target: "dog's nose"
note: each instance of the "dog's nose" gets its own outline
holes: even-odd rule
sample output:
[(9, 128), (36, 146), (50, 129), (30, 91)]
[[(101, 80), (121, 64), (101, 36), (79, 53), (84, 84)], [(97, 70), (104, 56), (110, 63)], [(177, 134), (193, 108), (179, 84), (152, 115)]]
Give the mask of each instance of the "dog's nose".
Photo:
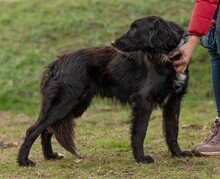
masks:
[(111, 44), (113, 46), (115, 46), (116, 42), (114, 41), (112, 41)]

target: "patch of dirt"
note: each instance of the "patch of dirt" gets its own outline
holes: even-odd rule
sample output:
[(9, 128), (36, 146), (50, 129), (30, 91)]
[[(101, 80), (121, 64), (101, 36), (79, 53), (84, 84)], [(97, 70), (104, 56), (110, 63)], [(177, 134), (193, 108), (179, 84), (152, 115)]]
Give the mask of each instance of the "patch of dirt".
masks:
[(19, 135), (21, 131), (19, 129), (20, 126), (24, 126), (32, 122), (32, 120), (27, 116), (23, 114), (20, 114), (16, 115), (9, 112), (4, 112), (0, 111), (0, 119), (1, 123), (0, 134), (0, 148), (3, 149), (12, 148), (16, 148), (21, 145), (21, 144), (23, 140)]
[(4, 149), (11, 148), (16, 148), (20, 146), (22, 142), (22, 141), (8, 142), (6, 142), (0, 141), (0, 148)]
[(104, 106), (106, 107), (100, 107), (96, 109), (99, 111), (115, 111), (116, 109), (110, 106)]
[(182, 129), (191, 130), (202, 130), (206, 127), (205, 126), (199, 125), (195, 125), (191, 124), (193, 125), (182, 125), (181, 127)]
[(0, 117), (1, 125), (5, 126), (6, 125), (10, 125), (17, 126), (18, 124), (20, 125), (27, 124), (33, 121), (31, 120), (30, 119), (30, 118), (24, 114), (19, 114), (15, 115), (10, 113), (11, 112), (2, 112), (1, 110), (0, 115)]
[(1, 123), (4, 121), (6, 121), (12, 118), (11, 114), (8, 112), (0, 112), (0, 117)]

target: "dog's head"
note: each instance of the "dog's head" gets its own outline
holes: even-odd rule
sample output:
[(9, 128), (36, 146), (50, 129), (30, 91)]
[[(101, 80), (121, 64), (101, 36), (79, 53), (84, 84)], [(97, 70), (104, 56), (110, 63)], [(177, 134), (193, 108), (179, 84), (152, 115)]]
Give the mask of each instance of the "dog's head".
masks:
[(184, 32), (184, 30), (174, 22), (168, 21), (165, 20), (160, 17), (154, 16), (151, 16), (147, 17), (135, 20), (131, 25), (130, 28), (127, 33), (123, 35), (114, 41), (112, 43), (113, 47), (117, 48), (119, 50), (126, 52), (136, 51), (140, 50), (146, 52), (152, 50), (160, 52), (165, 52), (169, 53), (170, 52), (177, 47), (180, 42)]

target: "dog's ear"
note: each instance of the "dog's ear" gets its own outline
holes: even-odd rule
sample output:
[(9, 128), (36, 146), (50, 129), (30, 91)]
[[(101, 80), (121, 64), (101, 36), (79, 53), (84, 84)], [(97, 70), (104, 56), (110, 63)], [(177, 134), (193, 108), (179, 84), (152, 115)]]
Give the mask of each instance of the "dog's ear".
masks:
[(176, 30), (172, 28), (170, 24), (162, 19), (158, 19), (153, 22), (153, 23), (149, 33), (150, 34), (149, 41), (149, 46), (153, 49), (159, 51), (167, 51), (167, 52), (171, 51), (175, 48), (176, 48), (179, 43), (182, 36), (182, 34), (178, 34), (178, 32), (174, 31)]

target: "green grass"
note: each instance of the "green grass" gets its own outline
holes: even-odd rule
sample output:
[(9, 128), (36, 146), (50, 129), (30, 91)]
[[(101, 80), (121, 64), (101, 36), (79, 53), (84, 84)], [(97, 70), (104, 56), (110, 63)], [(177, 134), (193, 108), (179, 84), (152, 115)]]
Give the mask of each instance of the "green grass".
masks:
[[(0, 2), (0, 112), (0, 119), (1, 123), (0, 132), (0, 178), (219, 178), (219, 157), (205, 158), (172, 158), (168, 152), (161, 130), (161, 113), (159, 109), (155, 111), (150, 122), (149, 129), (145, 143), (145, 152), (155, 158), (155, 164), (146, 165), (135, 163), (131, 153), (129, 138), (129, 108), (124, 109), (117, 107), (110, 111), (104, 111), (99, 108), (110, 104), (99, 99), (95, 99), (88, 111), (77, 121), (76, 137), (78, 149), (85, 158), (81, 161), (77, 160), (62, 148), (53, 140), (55, 150), (65, 154), (65, 159), (58, 161), (45, 161), (42, 157), (39, 138), (31, 150), (30, 158), (37, 162), (37, 168), (19, 168), (15, 162), (19, 146), (22, 142), (25, 131), (34, 121), (39, 110), (40, 99), (39, 90), (40, 77), (45, 66), (55, 59), (56, 55), (64, 51), (70, 51), (85, 47), (110, 45), (111, 41), (126, 31), (130, 23), (137, 18), (149, 15), (159, 15), (166, 19), (175, 21), (186, 29), (189, 21), (194, 1), (190, 0), (169, 1), (149, 0), (119, 0), (115, 1), (103, 0), (50, 0), (46, 1), (32, 0), (9, 1)], [(180, 126), (179, 143), (183, 149), (190, 149), (192, 145), (198, 143), (209, 133), (208, 126), (215, 115), (215, 105), (213, 99), (210, 80), (210, 73), (208, 56), (205, 50), (199, 47), (194, 55), (190, 67), (190, 83), (188, 93), (183, 100), (180, 119)], [(193, 124), (197, 125), (198, 129), (188, 127)]]
[[(24, 130), (33, 122), (27, 116), (13, 115), (2, 113), (3, 117), (8, 120), (3, 120), (3, 126), (0, 131), (3, 135), (1, 138), (3, 142), (1, 145), (5, 147), (1, 149), (1, 159), (0, 178), (60, 178), (218, 178), (220, 173), (219, 170), (219, 157), (206, 158), (202, 157), (184, 158), (172, 158), (167, 149), (161, 130), (161, 114), (159, 110), (155, 111), (150, 122), (145, 145), (145, 153), (150, 154), (155, 159), (155, 163), (151, 164), (136, 164), (131, 153), (129, 137), (129, 122), (128, 124), (129, 109), (113, 108), (113, 111), (104, 111), (100, 110), (101, 106), (107, 106), (103, 104), (94, 104), (89, 109), (81, 118), (77, 120), (76, 135), (76, 141), (78, 150), (84, 158), (83, 160), (78, 160), (61, 147), (53, 139), (54, 150), (65, 155), (64, 159), (57, 161), (45, 161), (42, 155), (39, 138), (35, 143), (32, 148), (29, 158), (37, 162), (37, 166), (33, 168), (18, 167), (15, 161), (17, 154), (18, 147), (22, 141)], [(208, 129), (203, 130), (197, 129), (184, 128), (184, 126), (191, 124), (182, 119), (185, 115), (181, 115), (179, 142), (183, 149), (188, 149), (194, 144), (201, 141), (204, 136), (208, 134)], [(183, 109), (182, 113), (187, 112)]]
[[(22, 111), (27, 114), (33, 115), (38, 111), (39, 97), (39, 85), (42, 71), (47, 64), (57, 57), (55, 56), (64, 51), (69, 51), (78, 49), (84, 47), (110, 45), (111, 41), (123, 33), (127, 30), (131, 22), (137, 18), (149, 15), (159, 15), (165, 18), (176, 21), (186, 28), (190, 15), (189, 11), (192, 9), (192, 2), (183, 0), (178, 2), (151, 0), (146, 2), (142, 1), (121, 0), (119, 1), (97, 0), (75, 0), (74, 2), (69, 0), (63, 1), (55, 0), (51, 0), (44, 2), (23, 0), (19, 1), (0, 2), (0, 50), (0, 69), (1, 73), (0, 90), (0, 109), (16, 112)], [(175, 7), (181, 3), (181, 9)]]

